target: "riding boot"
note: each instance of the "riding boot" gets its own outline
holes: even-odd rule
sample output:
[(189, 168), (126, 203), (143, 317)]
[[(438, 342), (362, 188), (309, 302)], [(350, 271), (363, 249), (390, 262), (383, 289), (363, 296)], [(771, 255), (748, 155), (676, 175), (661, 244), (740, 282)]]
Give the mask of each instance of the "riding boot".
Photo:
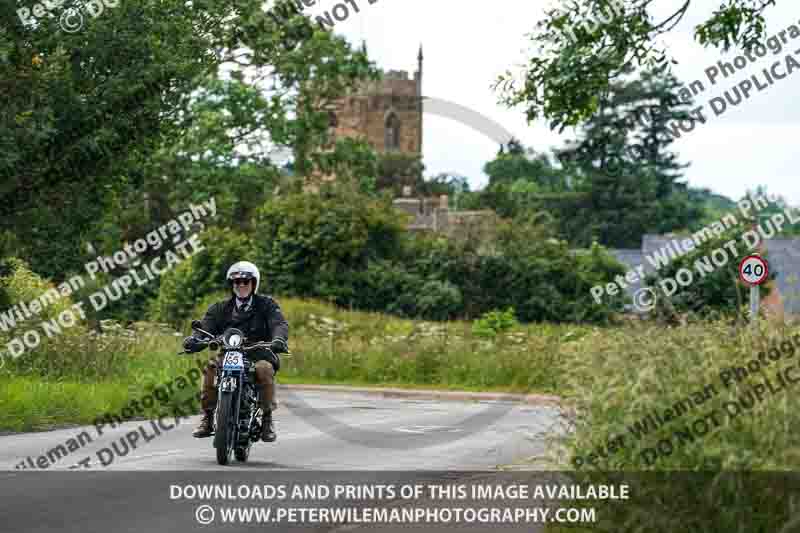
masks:
[(274, 430), (274, 426), (272, 418), (272, 414), (271, 410), (264, 410), (262, 420), (262, 433), (261, 437), (264, 442), (274, 442), (276, 439), (276, 434)]
[(276, 435), (274, 429), (274, 424), (272, 418), (272, 411), (274, 407), (275, 386), (274, 381), (270, 380), (262, 385), (262, 394), (261, 399), (263, 415), (262, 422), (262, 440), (266, 442), (274, 442), (276, 439)]
[(261, 437), (264, 442), (272, 442), (276, 440), (276, 436), (272, 416), (272, 411), (276, 408), (275, 397), (275, 392), (274, 367), (267, 361), (261, 360), (256, 363), (255, 369), (257, 381), (261, 387), (260, 401), (263, 413), (262, 424), (262, 432)]
[(204, 414), (199, 424), (193, 433), (193, 437), (200, 438), (209, 437), (213, 434), (214, 418), (214, 409), (208, 409), (204, 410)]
[(204, 414), (199, 424), (193, 433), (194, 437), (199, 438), (210, 437), (214, 432), (214, 416), (217, 400), (217, 391), (215, 386), (216, 372), (219, 362), (212, 357), (204, 369), (201, 390), (201, 407)]

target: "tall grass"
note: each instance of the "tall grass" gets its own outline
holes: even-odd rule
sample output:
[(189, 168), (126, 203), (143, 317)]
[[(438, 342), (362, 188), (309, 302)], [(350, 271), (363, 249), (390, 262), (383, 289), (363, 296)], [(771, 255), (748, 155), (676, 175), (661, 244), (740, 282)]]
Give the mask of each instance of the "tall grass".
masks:
[[(436, 323), (408, 320), (375, 313), (354, 312), (336, 308), (323, 302), (277, 298), (290, 325), (291, 356), (284, 359), (278, 382), (365, 384), (494, 391), (553, 393), (563, 397), (568, 408), (566, 436), (552, 443), (550, 459), (555, 468), (571, 468), (574, 456), (584, 457), (614, 436), (625, 435), (625, 446), (597, 462), (594, 468), (603, 470), (746, 469), (790, 469), (798, 465), (798, 411), (793, 409), (791, 389), (769, 397), (733, 420), (726, 416), (709, 434), (675, 447), (672, 453), (649, 464), (641, 455), (643, 449), (655, 447), (659, 440), (673, 437), (674, 431), (728, 401), (734, 401), (760, 377), (752, 375), (746, 382), (726, 388), (718, 382), (721, 369), (743, 365), (768, 346), (771, 338), (795, 335), (796, 331), (735, 329), (721, 321), (670, 329), (645, 323), (615, 328), (542, 324), (518, 325), (492, 339), (474, 335), (471, 322)], [(178, 358), (181, 337), (158, 334), (138, 337), (133, 344), (111, 339), (107, 348), (83, 350), (78, 344), (60, 353), (58, 363), (48, 371), (41, 358), (24, 356), (0, 372), (0, 427), (8, 429), (38, 428), (54, 421), (80, 422), (101, 414), (98, 410), (112, 410), (185, 372), (199, 359), (209, 358), (208, 351), (191, 358)], [(712, 382), (719, 394), (681, 418), (647, 434), (641, 441), (630, 435), (629, 427), (648, 413), (664, 409)], [(194, 316), (200, 318), (213, 297), (199, 304)], [(73, 406), (65, 408), (63, 398), (74, 394)], [(793, 360), (779, 360), (781, 369)], [(762, 371), (767, 377), (777, 366)]]
[[(591, 502), (603, 520), (589, 528), (548, 527), (549, 532), (584, 531), (720, 532), (741, 531), (753, 532), (796, 531), (796, 525), (784, 528), (792, 520), (800, 478), (791, 472), (800, 468), (800, 412), (795, 405), (798, 388), (789, 382), (784, 389), (776, 375), (791, 367), (790, 378), (799, 379), (800, 348), (795, 339), (797, 328), (774, 328), (764, 324), (758, 329), (732, 327), (722, 321), (666, 329), (652, 325), (591, 333), (572, 346), (571, 362), (561, 377), (571, 408), (565, 416), (567, 434), (554, 438), (550, 456), (554, 468), (568, 470), (579, 464), (574, 458), (587, 459), (590, 452), (598, 453), (595, 465), (582, 465), (568, 477), (583, 483), (628, 482), (635, 497), (627, 502)], [(715, 393), (688, 412), (637, 439), (630, 428), (650, 412), (664, 410), (712, 384)], [(742, 367), (777, 345), (781, 359), (725, 386), (721, 374), (731, 367)], [(769, 379), (775, 391), (763, 390), (760, 400), (747, 394), (759, 383), (765, 384)], [(624, 445), (611, 453), (608, 440), (623, 435)], [(714, 412), (716, 419), (705, 418), (709, 428), (695, 422)], [(657, 455), (644, 449), (661, 450)], [(789, 473), (780, 477), (776, 471)]]
[(571, 342), (592, 331), (591, 327), (542, 325), (518, 326), (494, 339), (486, 339), (473, 334), (472, 323), (455, 321), (440, 323), (406, 320), (376, 313), (353, 312), (334, 308), (324, 303), (289, 299), (281, 303), (291, 328), (290, 343), (293, 355), (281, 373), (290, 380), (301, 379), (333, 383), (391, 384), (428, 385), (433, 387), (520, 392), (558, 393), (560, 385), (559, 367), (563, 359), (561, 350)]
[[(594, 330), (590, 328), (545, 325), (517, 327), (491, 341), (472, 334), (472, 323), (454, 322), (443, 324), (399, 319), (386, 315), (341, 310), (322, 302), (287, 299), (279, 299), (290, 326), (291, 357), (285, 357), (278, 377), (279, 383), (313, 383), (397, 386), (490, 391), (558, 393), (560, 388), (560, 376), (565, 347)], [(134, 343), (124, 337), (103, 337), (103, 345), (95, 338), (76, 336), (61, 346), (51, 368), (44, 353), (23, 356), (0, 371), (0, 429), (22, 430), (41, 429), (57, 423), (90, 423), (102, 413), (118, 413), (127, 402), (145, 395), (157, 385), (168, 383), (211, 354), (206, 352), (190, 357), (176, 357), (182, 338), (157, 333), (137, 336)], [(203, 302), (194, 315), (201, 318), (207, 302)], [(200, 388), (197, 382), (192, 385), (192, 393)], [(191, 394), (185, 390), (179, 398)]]
[[(156, 386), (165, 386), (181, 375), (185, 380), (191, 369), (196, 367), (195, 358), (176, 357), (180, 344), (174, 336), (159, 334), (151, 336), (144, 336), (133, 343), (119, 339), (110, 340), (108, 352), (94, 348), (92, 339), (88, 337), (76, 344), (65, 346), (50, 373), (42, 364), (41, 354), (25, 355), (16, 360), (11, 360), (0, 372), (0, 430), (21, 431), (41, 430), (68, 424), (91, 424), (97, 418), (107, 414), (122, 418), (121, 411), (129, 402), (150, 394)], [(199, 390), (199, 379), (182, 390), (175, 389), (164, 404), (155, 403), (153, 407), (144, 411), (144, 416), (156, 416), (170, 412), (172, 407), (184, 402)]]
[[(747, 400), (747, 391), (767, 378), (777, 387), (776, 371), (798, 364), (800, 349), (791, 337), (800, 330), (735, 328), (723, 322), (712, 322), (677, 328), (665, 328), (652, 325), (630, 328), (595, 331), (571, 346), (570, 364), (564, 366), (561, 380), (573, 410), (566, 420), (573, 431), (560, 443), (562, 454), (554, 458), (560, 466), (568, 467), (574, 455), (584, 456), (617, 435), (624, 435), (625, 446), (606, 458), (600, 457), (594, 467), (601, 470), (692, 470), (711, 469), (790, 470), (799, 466), (797, 446), (800, 442), (800, 410), (794, 409), (793, 400), (799, 387), (763, 394), (763, 400), (733, 416), (726, 414), (725, 403)], [(712, 384), (714, 392), (708, 400), (639, 439), (632, 434), (630, 427), (649, 413), (660, 412)], [(791, 349), (785, 357), (726, 387), (721, 380), (721, 372), (733, 366), (743, 366), (783, 339)], [(711, 431), (700, 437), (701, 430), (692, 432), (692, 438), (676, 437), (675, 432), (713, 411), (720, 413), (716, 421), (709, 419)], [(673, 450), (654, 459), (641, 451), (655, 446), (662, 439), (671, 439)]]
[[(433, 323), (338, 309), (323, 302), (278, 298), (290, 325), (291, 357), (286, 357), (278, 381), (386, 385), (477, 390), (554, 393), (564, 398), (565, 433), (553, 436), (548, 455), (550, 469), (571, 470), (576, 456), (587, 462), (590, 452), (606, 451), (570, 475), (578, 480), (605, 481), (609, 472), (627, 472), (639, 500), (599, 508), (607, 524), (594, 524), (592, 531), (777, 531), (789, 518), (787, 485), (765, 476), (749, 480), (716, 471), (792, 471), (800, 466), (800, 411), (794, 407), (795, 387), (769, 393), (735, 417), (726, 414), (725, 403), (738, 402), (759, 382), (776, 381), (776, 371), (800, 362), (800, 348), (793, 340), (798, 328), (740, 328), (722, 321), (697, 323), (674, 329), (641, 322), (614, 328), (542, 324), (516, 325), (495, 336), (476, 335), (470, 322)], [(180, 335), (137, 335), (134, 342), (120, 336), (90, 337), (87, 330), (78, 327), (0, 369), (0, 429), (23, 430), (40, 429), (63, 423), (89, 423), (104, 412), (117, 413), (128, 403), (177, 378), (210, 354), (179, 358)], [(629, 429), (649, 413), (663, 410), (713, 384), (714, 394), (682, 416), (638, 438)], [(786, 338), (795, 351), (726, 388), (719, 375), (729, 367), (743, 366)], [(711, 412), (721, 413), (706, 435), (694, 430), (679, 442), (675, 433)], [(671, 452), (648, 457), (642, 451), (657, 448), (659, 442), (670, 441)], [(194, 316), (200, 319), (208, 305), (224, 295), (217, 295), (199, 303)], [(196, 382), (170, 400), (178, 403), (198, 390)], [(621, 436), (624, 444), (609, 451), (609, 440)], [(658, 473), (659, 478), (645, 477), (640, 472)]]

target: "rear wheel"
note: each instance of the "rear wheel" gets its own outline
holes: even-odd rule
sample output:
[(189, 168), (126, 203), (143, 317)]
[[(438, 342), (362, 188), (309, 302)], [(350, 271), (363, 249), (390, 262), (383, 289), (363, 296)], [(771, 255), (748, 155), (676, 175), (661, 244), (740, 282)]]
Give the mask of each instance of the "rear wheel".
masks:
[(226, 465), (229, 463), (233, 445), (234, 430), (233, 423), (235, 425), (233, 403), (234, 393), (230, 392), (224, 392), (221, 397), (219, 407), (217, 410), (217, 420), (214, 444), (216, 450), (217, 460), (220, 465)]

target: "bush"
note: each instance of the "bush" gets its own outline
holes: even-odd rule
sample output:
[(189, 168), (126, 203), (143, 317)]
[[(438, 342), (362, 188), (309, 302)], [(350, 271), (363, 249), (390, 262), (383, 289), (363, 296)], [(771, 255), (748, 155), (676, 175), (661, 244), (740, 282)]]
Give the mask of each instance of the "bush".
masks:
[(602, 322), (610, 320), (614, 312), (622, 308), (623, 297), (619, 296), (597, 305), (588, 290), (598, 283), (604, 283), (625, 272), (625, 267), (598, 244), (585, 252), (576, 253), (568, 248), (567, 243), (550, 238), (538, 225), (500, 222), (495, 241), (483, 242), (414, 235), (404, 239), (399, 260), (373, 263), (361, 276), (363, 284), (361, 292), (370, 303), (366, 308), (413, 316), (439, 320), (443, 317), (473, 319), (493, 310), (514, 307), (519, 321), (547, 321)]
[(463, 301), (459, 288), (449, 282), (436, 279), (428, 279), (410, 270), (404, 265), (398, 262), (382, 260), (370, 262), (367, 268), (358, 274), (354, 285), (357, 289), (352, 300), (354, 306), (360, 309), (387, 312), (395, 315), (433, 320), (445, 320), (453, 318), (462, 311)]
[[(72, 297), (59, 293), (59, 298), (43, 306), (41, 312), (18, 322), (15, 326), (7, 331), (0, 330), (0, 346), (4, 347), (13, 339), (21, 340), (26, 331), (34, 331), (39, 335), (40, 343), (34, 347), (28, 348), (18, 357), (12, 357), (10, 352), (6, 358), (4, 369), (14, 374), (58, 378), (73, 376), (81, 378), (106, 377), (119, 374), (121, 370), (117, 366), (118, 358), (127, 353), (128, 347), (126, 343), (96, 336), (87, 327), (77, 310), (73, 310), (71, 316), (77, 319), (75, 323), (59, 319), (59, 314), (70, 309), (74, 302)], [(0, 269), (0, 292), (10, 307), (23, 302), (27, 304), (51, 289), (58, 289), (49, 282), (30, 270), (24, 261), (14, 258), (8, 258)], [(46, 333), (42, 326), (45, 321), (52, 324), (51, 334)], [(83, 309), (88, 312), (93, 307), (86, 301)]]
[(417, 312), (417, 289), (423, 282), (423, 278), (412, 273), (401, 263), (388, 260), (370, 261), (367, 267), (359, 276), (357, 282), (357, 295), (356, 306), (361, 309), (372, 311), (384, 311), (395, 315), (408, 317), (415, 316)]
[(500, 223), (496, 240), (483, 242), (408, 234), (403, 227), (404, 216), (384, 200), (333, 190), (328, 194), (293, 194), (268, 203), (258, 210), (253, 223), (257, 241), (234, 233), (213, 231), (202, 238), (207, 249), (165, 276), (159, 295), (151, 307), (153, 318), (177, 325), (187, 318), (195, 302), (221, 288), (225, 270), (232, 261), (248, 257), (260, 267), (263, 279), (261, 292), (324, 300), (345, 307), (434, 320), (472, 319), (495, 309), (514, 307), (519, 321), (543, 321), (606, 322), (622, 304), (622, 296), (597, 305), (588, 289), (624, 273), (626, 269), (598, 245), (586, 253), (573, 253), (564, 242), (549, 238), (542, 228), (531, 223)]
[(498, 229), (498, 239), (489, 250), (475, 250), (468, 245), (451, 244), (439, 263), (445, 266), (440, 275), (458, 287), (463, 295), (465, 318), (472, 318), (495, 309), (513, 307), (519, 320), (524, 322), (539, 321), (603, 322), (609, 320), (614, 312), (622, 307), (622, 296), (597, 305), (591, 297), (590, 288), (598, 283), (610, 281), (616, 275), (624, 274), (625, 268), (597, 245), (587, 253), (573, 253), (566, 242), (547, 237), (538, 226), (530, 224), (511, 224), (503, 221)]
[(473, 334), (479, 337), (488, 338), (494, 338), (499, 334), (508, 330), (518, 325), (513, 308), (509, 308), (504, 311), (495, 310), (486, 313), (478, 320), (476, 320), (473, 326)]
[[(190, 316), (198, 301), (203, 299), (225, 287), (227, 270), (235, 261), (247, 260), (254, 261), (253, 244), (249, 238), (228, 228), (211, 228), (200, 234), (199, 239), (205, 249), (180, 263), (177, 267), (163, 275), (157, 299), (150, 304), (150, 315), (154, 320), (166, 322), (176, 326), (181, 325)], [(262, 283), (259, 292), (267, 292), (266, 283), (268, 279), (262, 269)]]
[[(91, 295), (102, 290), (125, 273), (120, 271), (116, 277), (99, 271), (93, 279), (84, 273), (80, 274), (85, 284), (74, 292), (71, 296), (74, 301), (86, 301), (84, 308), (88, 324), (98, 330), (100, 321), (109, 319), (127, 323), (144, 320), (148, 315), (151, 303), (157, 298), (160, 285), (161, 277), (156, 277), (139, 286), (134, 283), (122, 297), (115, 301), (109, 301), (107, 305), (97, 310), (93, 305), (89, 305), (89, 299)], [(140, 270), (141, 278), (146, 277)]]
[(463, 300), (461, 292), (458, 287), (447, 281), (431, 280), (421, 286), (417, 303), (419, 315), (424, 318), (434, 320), (445, 320), (455, 317), (462, 307)]
[(299, 194), (287, 196), (266, 204), (257, 212), (254, 223), (259, 240), (255, 245), (256, 262), (273, 282), (272, 291), (290, 295), (330, 298), (342, 305), (355, 296), (356, 273), (366, 269), (370, 260), (392, 257), (399, 245), (400, 235), (404, 231), (401, 214), (395, 212), (386, 202), (355, 194), (345, 195), (335, 192), (331, 195)]

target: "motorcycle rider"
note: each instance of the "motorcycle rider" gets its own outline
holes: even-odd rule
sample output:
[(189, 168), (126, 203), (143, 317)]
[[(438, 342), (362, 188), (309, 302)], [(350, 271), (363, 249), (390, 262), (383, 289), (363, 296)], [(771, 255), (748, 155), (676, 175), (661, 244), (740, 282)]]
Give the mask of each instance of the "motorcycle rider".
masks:
[[(234, 294), (231, 298), (211, 305), (202, 321), (202, 329), (217, 336), (231, 326), (242, 330), (249, 343), (265, 341), (270, 343), (270, 349), (258, 349), (247, 352), (247, 358), (255, 362), (256, 387), (261, 387), (262, 425), (262, 441), (273, 442), (276, 438), (271, 412), (276, 408), (274, 376), (280, 367), (280, 353), (288, 353), (288, 325), (277, 302), (269, 296), (263, 296), (257, 293), (260, 282), (260, 274), (256, 265), (247, 261), (238, 261), (229, 268), (226, 278)], [(217, 401), (217, 389), (214, 384), (217, 369), (222, 363), (221, 356), (210, 360), (205, 368), (202, 386), (201, 403), (204, 415), (192, 436), (199, 438), (208, 437), (213, 433), (214, 413)], [(206, 344), (192, 335), (184, 340), (184, 350), (190, 354), (205, 349)]]

